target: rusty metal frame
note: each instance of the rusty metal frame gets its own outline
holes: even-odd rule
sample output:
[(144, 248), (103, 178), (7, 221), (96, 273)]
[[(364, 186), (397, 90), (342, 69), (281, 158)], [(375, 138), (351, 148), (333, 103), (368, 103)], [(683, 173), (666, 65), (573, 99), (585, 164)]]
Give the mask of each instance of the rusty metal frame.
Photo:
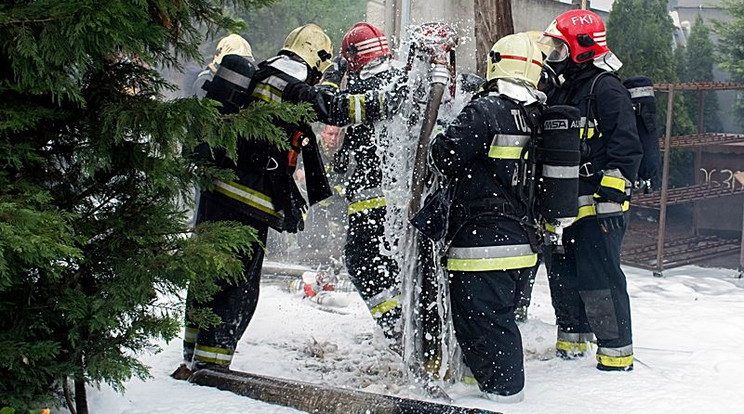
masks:
[[(686, 83), (664, 83), (655, 85), (655, 90), (668, 93), (667, 98), (666, 129), (664, 137), (659, 141), (664, 153), (660, 194), (644, 195), (636, 195), (631, 203), (637, 207), (660, 209), (656, 243), (634, 248), (624, 249), (622, 261), (630, 265), (653, 271), (655, 276), (662, 276), (663, 269), (694, 263), (700, 260), (729, 254), (738, 250), (740, 255), (738, 277), (744, 277), (744, 222), (742, 228), (742, 237), (738, 240), (724, 239), (713, 236), (700, 236), (698, 231), (699, 217), (699, 201), (744, 193), (744, 190), (736, 191), (734, 186), (730, 189), (701, 184), (697, 172), (701, 159), (701, 147), (705, 146), (744, 142), (744, 134), (712, 133), (704, 133), (704, 91), (714, 91), (744, 89), (744, 83), (724, 82), (690, 82)], [(675, 91), (698, 91), (699, 116), (696, 134), (672, 137), (673, 106)], [(669, 189), (669, 177), (671, 148), (695, 148), (695, 185), (689, 187)], [(693, 237), (666, 241), (667, 219), (667, 206), (694, 201), (693, 230)]]

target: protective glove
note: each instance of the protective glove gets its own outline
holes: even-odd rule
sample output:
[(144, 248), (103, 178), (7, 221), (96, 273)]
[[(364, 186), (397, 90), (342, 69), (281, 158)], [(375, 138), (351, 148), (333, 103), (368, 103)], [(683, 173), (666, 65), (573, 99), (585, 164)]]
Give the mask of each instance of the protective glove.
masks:
[(322, 86), (331, 86), (338, 91), (343, 78), (348, 70), (348, 65), (345, 59), (339, 55), (333, 59), (333, 65), (324, 72), (323, 76), (323, 80), (321, 83)]
[(618, 170), (609, 170), (601, 172), (601, 177), (600, 184), (595, 193), (594, 197), (596, 204), (596, 213), (602, 231), (606, 233), (623, 228), (624, 224), (623, 204), (627, 201), (628, 197), (626, 193), (628, 182)]
[(409, 89), (407, 83), (407, 79), (400, 78), (391, 91), (385, 93), (385, 98), (384, 102), (385, 106), (385, 112), (388, 119), (395, 115), (400, 111), (407, 99), (409, 94)]
[(604, 233), (608, 233), (623, 228), (625, 223), (624, 219), (624, 215), (622, 211), (622, 204), (609, 201), (605, 202), (597, 202), (596, 206), (597, 212), (597, 219), (601, 228)]
[[(299, 190), (293, 181), (290, 183), (288, 182), (286, 188), (290, 188), (288, 196), (289, 202), (284, 211), (284, 223), (283, 227), (285, 232), (294, 233), (304, 230), (304, 216), (307, 211), (307, 205)], [(294, 180), (291, 175), (286, 174), (289, 180)]]

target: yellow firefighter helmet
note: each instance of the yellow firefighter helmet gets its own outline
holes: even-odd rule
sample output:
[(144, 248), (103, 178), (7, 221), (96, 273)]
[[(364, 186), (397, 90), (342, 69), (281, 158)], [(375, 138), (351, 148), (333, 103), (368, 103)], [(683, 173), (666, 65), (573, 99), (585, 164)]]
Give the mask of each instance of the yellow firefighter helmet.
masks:
[(326, 35), (322, 28), (314, 24), (307, 24), (293, 30), (286, 38), (282, 51), (288, 51), (294, 53), (307, 63), (311, 69), (315, 69), (322, 73), (332, 64), (332, 46), (330, 38)]
[(488, 57), (487, 80), (500, 79), (509, 79), (523, 82), (537, 88), (537, 86), (544, 64), (543, 54), (535, 41), (531, 39), (529, 35), (525, 33), (519, 33), (506, 36), (497, 41), (492, 48)]
[(216, 50), (217, 52), (214, 58), (213, 64), (220, 64), (224, 56), (230, 54), (238, 55), (253, 59), (252, 49), (249, 43), (242, 37), (236, 34), (232, 34), (223, 38), (218, 42)]

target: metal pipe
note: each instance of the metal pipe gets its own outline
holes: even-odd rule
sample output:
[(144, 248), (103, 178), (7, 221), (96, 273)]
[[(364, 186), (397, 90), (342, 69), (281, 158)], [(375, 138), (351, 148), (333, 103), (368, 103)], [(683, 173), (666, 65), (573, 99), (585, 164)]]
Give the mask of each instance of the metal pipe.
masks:
[(405, 38), (405, 32), (407, 28), (410, 23), (411, 0), (401, 0), (401, 16), (400, 37)]
[(666, 124), (662, 178), (661, 188), (660, 211), (657, 246), (657, 259), (655, 276), (662, 276), (666, 225), (668, 190), (670, 153), (671, 149), (671, 141), (673, 109), (674, 86), (670, 85), (668, 95)]

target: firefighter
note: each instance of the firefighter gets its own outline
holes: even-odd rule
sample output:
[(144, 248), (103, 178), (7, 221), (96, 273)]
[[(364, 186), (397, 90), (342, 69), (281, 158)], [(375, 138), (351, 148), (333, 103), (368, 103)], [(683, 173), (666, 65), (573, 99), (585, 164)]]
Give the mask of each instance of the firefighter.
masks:
[[(383, 254), (384, 250), (391, 250), (390, 241), (385, 239), (385, 218), (387, 209), (381, 186), (383, 174), (377, 144), (385, 131), (381, 123), (368, 120), (368, 122), (350, 127), (347, 131), (342, 147), (337, 154), (335, 165), (336, 172), (347, 173), (350, 164), (354, 169), (348, 172), (345, 188), (348, 205), (347, 209), (348, 225), (344, 250), (345, 262), (350, 278), (386, 337), (392, 340), (391, 347), (399, 350), (401, 333), (398, 322), (401, 315), (400, 292), (397, 263), (391, 256)], [(343, 37), (341, 55), (348, 70), (347, 88), (350, 93), (361, 94), (382, 88), (395, 90), (404, 95), (405, 91), (394, 85), (403, 78), (400, 70), (391, 67), (390, 52), (386, 36), (380, 29), (369, 23), (356, 23)]]
[[(558, 328), (556, 348), (560, 357), (571, 358), (583, 355), (590, 341), (596, 336), (598, 369), (627, 371), (633, 368), (630, 303), (626, 285), (626, 278), (620, 266), (621, 243), (626, 229), (626, 213), (629, 207), (631, 184), (635, 181), (642, 155), (642, 150), (636, 127), (634, 111), (629, 94), (615, 73), (623, 65), (608, 48), (604, 22), (595, 13), (585, 10), (572, 10), (559, 15), (544, 33), (541, 42), (550, 48), (546, 66), (552, 71), (553, 82), (548, 94), (548, 103), (574, 106), (580, 110), (582, 147), (579, 190), (579, 213), (574, 223), (565, 229), (563, 235), (564, 254), (555, 253), (545, 255)], [(604, 71), (612, 74), (598, 77)]]
[(195, 96), (202, 98), (206, 96), (206, 90), (203, 89), (203, 85), (208, 81), (211, 81), (224, 56), (229, 55), (236, 55), (243, 56), (254, 62), (251, 45), (242, 37), (236, 34), (232, 34), (223, 38), (218, 42), (213, 60), (206, 68), (199, 73), (191, 88)]
[(433, 164), (443, 175), (456, 179), (447, 238), (451, 243), (447, 253), (446, 267), (450, 275), (450, 296), (455, 332), (466, 362), (485, 397), (502, 402), (518, 402), (523, 399), (524, 369), (521, 335), (515, 320), (514, 311), (520, 299), (520, 288), (537, 265), (538, 256), (527, 226), (519, 219), (527, 214), (524, 196), (519, 189), (523, 151), (537, 132), (536, 127), (545, 96), (536, 89), (542, 71), (543, 59), (539, 46), (524, 33), (507, 36), (496, 42), (489, 54), (485, 91), (477, 95), (448, 127), (445, 132), (436, 136), (430, 146)]
[[(309, 125), (292, 124), (276, 120), (275, 125), (286, 132), (290, 150), (282, 150), (265, 141), (239, 140), (236, 161), (215, 153), (215, 163), (219, 166), (233, 169), (237, 181), (215, 181), (213, 190), (202, 195), (196, 221), (236, 221), (256, 228), (259, 242), (249, 254), (240, 254), (244, 269), (244, 280), (237, 284), (221, 282), (221, 290), (208, 302), (200, 305), (211, 309), (221, 319), (221, 323), (211, 328), (198, 329), (192, 325), (186, 326), (186, 338), (193, 341), (184, 348), (184, 358), (192, 357), (191, 370), (207, 368), (228, 369), (238, 342), (250, 321), (257, 306), (260, 276), (268, 227), (280, 231), (295, 232), (303, 230), (303, 215), (308, 207), (293, 178), (298, 155), (302, 151), (305, 170), (309, 204), (317, 203), (332, 194), (326, 178), (315, 138)], [(208, 89), (207, 98), (215, 97), (223, 103), (222, 111), (236, 112), (250, 102), (269, 102), (310, 103), (321, 122), (339, 126), (357, 124), (390, 116), (399, 109), (401, 100), (393, 93), (369, 91), (362, 95), (340, 93), (333, 86), (317, 86), (323, 73), (331, 64), (333, 50), (330, 39), (318, 25), (308, 24), (297, 28), (290, 33), (278, 55), (259, 64), (253, 73), (247, 59), (237, 62), (225, 57)]]

